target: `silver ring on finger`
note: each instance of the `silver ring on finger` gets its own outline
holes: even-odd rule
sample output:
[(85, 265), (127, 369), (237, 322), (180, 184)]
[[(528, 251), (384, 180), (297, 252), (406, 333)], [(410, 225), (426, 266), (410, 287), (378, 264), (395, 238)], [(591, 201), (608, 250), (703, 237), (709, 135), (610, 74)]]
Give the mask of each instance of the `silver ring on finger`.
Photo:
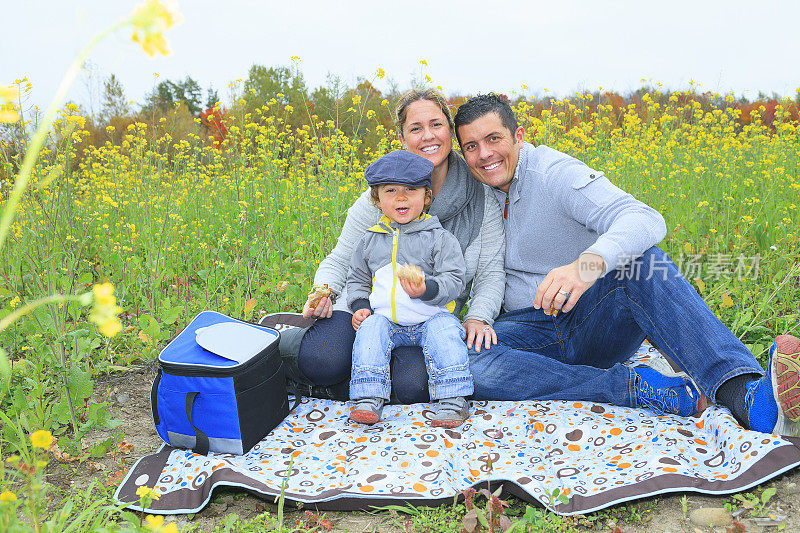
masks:
[(491, 328), (491, 326), (486, 325), (483, 329), (484, 332), (489, 331)]
[(564, 289), (559, 289), (558, 292), (558, 294), (560, 294), (566, 297), (569, 296), (570, 293), (566, 291), (562, 290)]

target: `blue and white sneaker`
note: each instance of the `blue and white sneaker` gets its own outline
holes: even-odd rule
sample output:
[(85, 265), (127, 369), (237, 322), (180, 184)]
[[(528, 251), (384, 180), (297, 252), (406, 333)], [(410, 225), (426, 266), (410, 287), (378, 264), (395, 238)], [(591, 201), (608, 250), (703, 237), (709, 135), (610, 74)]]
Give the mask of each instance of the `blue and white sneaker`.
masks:
[(769, 351), (769, 362), (765, 376), (748, 384), (745, 399), (745, 407), (751, 429), (766, 433), (789, 436), (800, 436), (800, 339), (791, 335), (782, 335), (777, 337)]
[(647, 366), (637, 366), (632, 369), (638, 376), (636, 384), (636, 395), (634, 402), (636, 407), (645, 407), (660, 415), (667, 413), (687, 417), (695, 415), (702, 411), (704, 407), (703, 396), (688, 377), (672, 376), (665, 375)]

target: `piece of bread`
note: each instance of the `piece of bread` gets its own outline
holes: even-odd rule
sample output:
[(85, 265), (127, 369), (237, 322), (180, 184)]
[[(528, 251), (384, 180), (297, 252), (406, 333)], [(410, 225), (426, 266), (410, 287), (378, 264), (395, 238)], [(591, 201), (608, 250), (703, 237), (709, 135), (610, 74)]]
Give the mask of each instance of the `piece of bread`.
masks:
[(331, 296), (333, 290), (326, 284), (321, 285), (313, 285), (311, 290), (308, 295), (308, 305), (310, 309), (315, 309), (320, 302), (322, 298)]
[(555, 309), (554, 305), (551, 302), (551, 306), (549, 311), (543, 309), (544, 313), (550, 316), (556, 317), (559, 311), (560, 310)]
[(402, 280), (406, 280), (415, 285), (420, 285), (424, 280), (424, 273), (420, 268), (414, 265), (407, 263), (397, 268), (397, 277)]

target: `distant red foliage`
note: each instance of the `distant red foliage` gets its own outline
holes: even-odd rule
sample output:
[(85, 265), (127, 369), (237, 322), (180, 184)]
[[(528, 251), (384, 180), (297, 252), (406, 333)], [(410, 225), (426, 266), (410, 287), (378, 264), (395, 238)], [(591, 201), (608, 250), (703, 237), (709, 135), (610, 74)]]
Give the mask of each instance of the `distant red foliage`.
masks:
[(229, 112), (225, 108), (221, 107), (216, 109), (210, 108), (200, 113), (200, 118), (202, 123), (208, 130), (209, 136), (213, 138), (214, 146), (219, 149), (227, 136), (228, 131), (225, 125), (224, 120)]
[[(754, 114), (759, 115), (762, 123), (769, 125), (774, 129), (774, 125), (776, 108), (779, 102), (772, 100), (766, 101), (758, 101), (742, 104), (738, 106), (741, 111), (741, 115), (739, 121), (744, 125), (752, 123)], [(798, 106), (794, 101), (785, 106), (783, 120), (798, 121)]]

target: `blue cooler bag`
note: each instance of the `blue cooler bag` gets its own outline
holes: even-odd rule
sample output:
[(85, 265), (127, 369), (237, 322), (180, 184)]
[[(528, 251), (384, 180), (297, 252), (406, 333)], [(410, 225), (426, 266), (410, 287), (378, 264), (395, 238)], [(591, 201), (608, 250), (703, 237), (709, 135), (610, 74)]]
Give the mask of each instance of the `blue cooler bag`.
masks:
[[(162, 439), (173, 447), (192, 449), (195, 453), (204, 454), (210, 452), (244, 454), (280, 423), (290, 412), (282, 362), (278, 349), (279, 333), (273, 329), (240, 321), (212, 311), (204, 311), (195, 317), (182, 332), (163, 349), (158, 358), (159, 369), (151, 390), (151, 406), (155, 428)], [(301, 399), (297, 395), (293, 409)]]

